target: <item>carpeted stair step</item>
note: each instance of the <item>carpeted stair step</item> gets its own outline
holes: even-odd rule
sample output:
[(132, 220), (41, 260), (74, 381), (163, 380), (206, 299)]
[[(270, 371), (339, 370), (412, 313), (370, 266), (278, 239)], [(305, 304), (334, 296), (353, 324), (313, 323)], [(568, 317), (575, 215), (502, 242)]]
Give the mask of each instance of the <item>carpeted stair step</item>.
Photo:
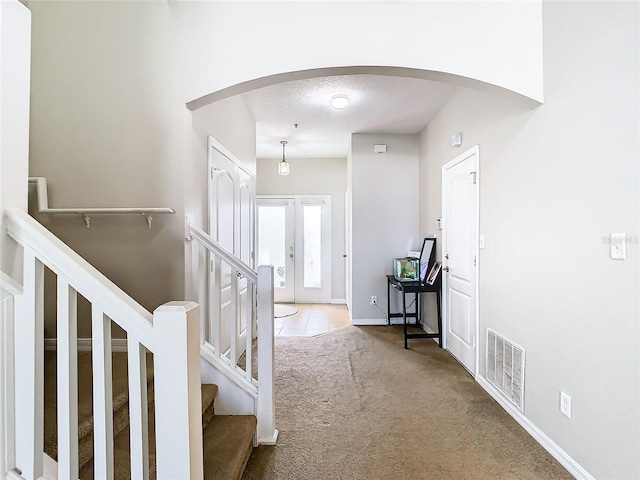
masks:
[[(130, 479), (130, 431), (127, 423), (126, 427), (114, 438), (114, 479)], [(214, 402), (218, 389), (217, 385), (211, 384), (202, 384), (201, 389), (203, 428), (206, 428), (213, 418), (218, 418), (214, 416)], [(153, 403), (150, 400), (148, 404), (149, 444), (149, 478), (152, 480), (156, 478), (155, 443), (155, 416)], [(80, 480), (90, 480), (94, 479), (93, 462), (91, 459), (80, 471)]]
[[(202, 397), (202, 407), (205, 480), (240, 480), (253, 448), (253, 439), (256, 428), (256, 418), (252, 416), (214, 416), (214, 401), (219, 387), (212, 384), (206, 384), (201, 387)], [(129, 437), (129, 413), (127, 365), (127, 353), (114, 353), (112, 357), (114, 423), (114, 476), (116, 480), (130, 478)], [(90, 480), (94, 478), (93, 465), (93, 431), (92, 372), (91, 353), (81, 351), (78, 355), (79, 422), (79, 450), (80, 480)], [(57, 459), (56, 382), (56, 359), (55, 352), (46, 352), (45, 359), (45, 450), (52, 458)], [(153, 367), (152, 356), (147, 358), (149, 441), (149, 459), (150, 479), (155, 479), (156, 470), (155, 457), (155, 427), (153, 376)]]
[(225, 415), (221, 416), (215, 416), (204, 430), (203, 434), (204, 456), (204, 480), (240, 480), (253, 449), (253, 438), (256, 431), (256, 417), (248, 415), (238, 416)]
[[(78, 352), (78, 448), (79, 467), (82, 468), (93, 456), (93, 412), (92, 361), (90, 352)], [(57, 459), (57, 423), (56, 352), (48, 350), (45, 354), (45, 390), (44, 409), (45, 416), (44, 451), (54, 459)], [(114, 415), (113, 420), (114, 437), (129, 425), (127, 358), (127, 353), (116, 352), (112, 354), (112, 398)], [(147, 395), (149, 404), (153, 404), (153, 364), (150, 355), (147, 362)]]

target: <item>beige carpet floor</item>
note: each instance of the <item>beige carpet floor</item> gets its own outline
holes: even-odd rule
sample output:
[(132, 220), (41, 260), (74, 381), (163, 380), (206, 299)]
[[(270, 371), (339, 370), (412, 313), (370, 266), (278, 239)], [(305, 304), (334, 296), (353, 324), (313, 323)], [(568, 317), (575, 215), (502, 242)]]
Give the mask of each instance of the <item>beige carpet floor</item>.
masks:
[(447, 352), (440, 350), (432, 340), (410, 340), (410, 350), (403, 350), (401, 332), (399, 327), (350, 327), (315, 337), (276, 337), (276, 406), (277, 424), (280, 434), (277, 447), (262, 446), (254, 450), (243, 476), (245, 480), (289, 479), (293, 480), (458, 479), (568, 479), (573, 478), (525, 432), (468, 374)]

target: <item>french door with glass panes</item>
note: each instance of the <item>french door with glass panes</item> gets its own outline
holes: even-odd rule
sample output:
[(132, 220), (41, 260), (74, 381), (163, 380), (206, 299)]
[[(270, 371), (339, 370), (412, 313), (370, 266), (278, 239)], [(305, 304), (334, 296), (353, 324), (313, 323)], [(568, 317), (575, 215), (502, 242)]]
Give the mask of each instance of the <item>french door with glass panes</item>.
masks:
[(258, 248), (257, 265), (273, 265), (274, 271), (274, 301), (282, 303), (294, 302), (295, 251), (294, 242), (294, 199), (288, 198), (271, 198), (267, 199), (257, 198)]
[(329, 303), (331, 298), (331, 197), (327, 195), (309, 195), (307, 196), (259, 196), (257, 202), (258, 238), (258, 265), (274, 265), (274, 298), (276, 302)]

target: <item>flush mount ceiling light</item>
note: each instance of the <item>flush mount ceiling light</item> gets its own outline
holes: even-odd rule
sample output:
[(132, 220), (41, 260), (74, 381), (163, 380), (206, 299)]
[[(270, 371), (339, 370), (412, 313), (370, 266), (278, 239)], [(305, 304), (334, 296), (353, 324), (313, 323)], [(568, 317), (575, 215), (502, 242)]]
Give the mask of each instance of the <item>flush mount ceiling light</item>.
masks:
[(330, 104), (334, 109), (338, 109), (338, 110), (346, 108), (349, 104), (350, 103), (348, 98), (347, 95), (341, 94), (337, 94), (339, 95), (333, 95), (331, 99)]
[(290, 166), (285, 157), (285, 147), (288, 142), (284, 140), (283, 139), (280, 143), (282, 144), (282, 159), (283, 160), (278, 163), (278, 174), (284, 176), (285, 176), (289, 175), (290, 171)]

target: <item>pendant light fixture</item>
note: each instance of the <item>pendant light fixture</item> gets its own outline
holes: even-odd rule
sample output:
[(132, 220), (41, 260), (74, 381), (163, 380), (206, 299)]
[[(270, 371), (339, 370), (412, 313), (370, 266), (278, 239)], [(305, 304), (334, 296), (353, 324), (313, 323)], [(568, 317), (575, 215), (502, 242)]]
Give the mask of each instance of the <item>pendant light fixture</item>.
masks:
[(282, 149), (283, 151), (282, 155), (282, 159), (283, 160), (278, 163), (278, 174), (284, 176), (285, 176), (289, 175), (290, 171), (290, 166), (285, 157), (285, 147), (288, 142), (284, 140), (283, 139), (280, 143), (282, 144)]

